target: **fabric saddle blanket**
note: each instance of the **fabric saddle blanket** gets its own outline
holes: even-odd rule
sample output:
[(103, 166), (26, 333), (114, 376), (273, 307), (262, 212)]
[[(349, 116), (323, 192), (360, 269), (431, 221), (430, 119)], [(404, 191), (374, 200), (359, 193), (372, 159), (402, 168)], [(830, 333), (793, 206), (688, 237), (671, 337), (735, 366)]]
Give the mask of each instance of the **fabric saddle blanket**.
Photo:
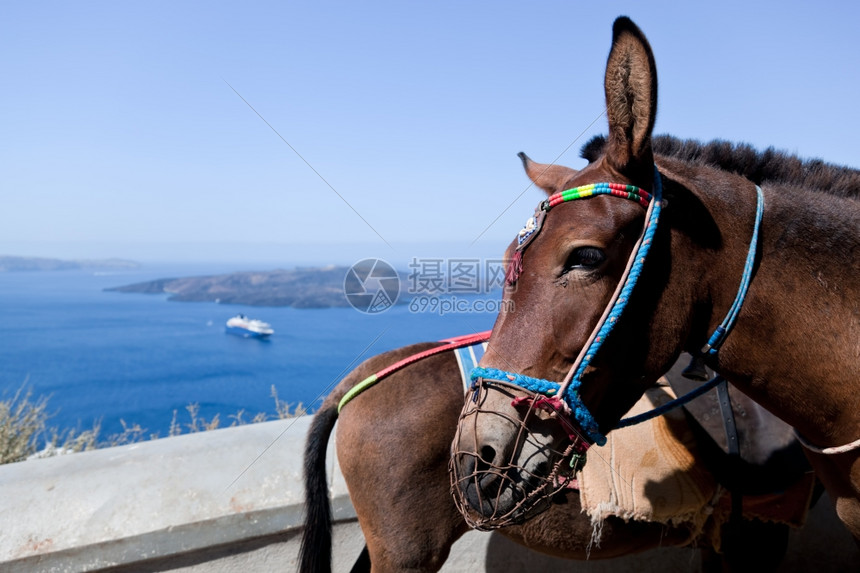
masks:
[(471, 345), (455, 349), (454, 350), (458, 365), (460, 369), (461, 379), (463, 383), (464, 392), (467, 392), (471, 385), (470, 373), (478, 365), (486, 350), (488, 342), (482, 342)]
[[(677, 408), (661, 416), (640, 424), (612, 431), (604, 447), (592, 447), (588, 452), (588, 461), (578, 478), (582, 508), (590, 517), (598, 537), (600, 524), (607, 516), (685, 526), (690, 530), (690, 541), (705, 537), (718, 548), (720, 526), (729, 519), (731, 512), (731, 495), (722, 475), (712, 469), (726, 453), (686, 409)], [(764, 478), (743, 493), (743, 516), (799, 527), (804, 523), (814, 484), (813, 474), (808, 470), (791, 473), (791, 479), (776, 479), (769, 487), (764, 487)], [(766, 451), (782, 452), (786, 446), (772, 436), (784, 436), (784, 423), (770, 415), (760, 418), (768, 421), (760, 432), (751, 424), (741, 423), (743, 441), (762, 441), (766, 443), (741, 448), (754, 452), (746, 457), (774, 466), (766, 468), (768, 472), (789, 468), (791, 464), (782, 462), (779, 455), (765, 456)], [(666, 378), (659, 385), (649, 390), (626, 415), (632, 416), (663, 405), (676, 397)], [(729, 390), (733, 403), (742, 404), (741, 420), (759, 414), (760, 407), (738, 392)], [(759, 466), (750, 463), (748, 474), (758, 476)], [(732, 473), (731, 479), (742, 483), (744, 478)], [(711, 402), (705, 401), (707, 411), (711, 412)], [(717, 433), (710, 419), (705, 422)], [(717, 415), (721, 430), (721, 417)]]

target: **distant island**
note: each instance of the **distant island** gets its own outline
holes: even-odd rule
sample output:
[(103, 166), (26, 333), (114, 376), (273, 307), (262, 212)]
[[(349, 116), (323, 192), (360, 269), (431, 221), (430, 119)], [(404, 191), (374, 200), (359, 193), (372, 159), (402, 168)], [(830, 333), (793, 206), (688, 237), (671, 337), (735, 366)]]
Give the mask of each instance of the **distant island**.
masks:
[[(298, 308), (350, 307), (344, 293), (344, 279), (350, 267), (342, 266), (296, 268), (292, 270), (277, 270), (262, 272), (238, 272), (219, 275), (178, 278), (167, 278), (104, 289), (108, 291), (127, 293), (160, 294), (169, 293), (168, 301), (193, 302), (214, 302), (222, 304), (237, 304), (255, 306), (282, 306)], [(407, 302), (404, 289), (407, 282), (405, 274), (401, 279), (401, 295), (397, 302), (401, 304)]]
[(11, 256), (0, 256), (0, 272), (39, 271), (74, 270), (84, 269), (101, 270), (121, 270), (138, 268), (139, 264), (133, 261), (113, 258), (92, 260), (85, 259), (81, 260), (66, 260), (50, 258)]

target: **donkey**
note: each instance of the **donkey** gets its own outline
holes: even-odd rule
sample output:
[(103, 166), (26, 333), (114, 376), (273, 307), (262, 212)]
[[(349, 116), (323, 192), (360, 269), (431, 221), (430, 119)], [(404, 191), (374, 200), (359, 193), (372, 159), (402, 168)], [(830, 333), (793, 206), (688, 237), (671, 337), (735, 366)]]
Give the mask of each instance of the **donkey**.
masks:
[[(299, 568), (304, 573), (330, 571), (332, 522), (326, 474), (326, 446), (337, 422), (337, 455), (367, 545), (352, 571), (437, 571), (446, 561), (452, 544), (470, 528), (452, 500), (447, 470), (450, 447), (464, 399), (464, 386), (453, 345), (445, 342), (414, 344), (370, 358), (345, 377), (325, 399), (309, 429), (305, 452), (306, 517)], [(700, 546), (707, 566), (713, 569), (740, 564), (770, 571), (779, 563), (786, 549), (788, 526), (754, 519), (730, 523), (734, 535), (723, 535), (722, 555), (716, 553), (701, 524), (680, 520), (667, 524), (608, 516), (603, 521), (599, 545), (593, 546), (594, 522), (583, 510), (579, 492), (569, 485), (556, 495), (550, 508), (529, 522), (500, 529), (502, 535), (536, 551), (570, 559), (607, 559), (663, 546)], [(687, 472), (708, 475), (708, 463), (725, 466), (725, 455), (714, 457), (681, 449), (683, 457), (693, 461)], [(770, 427), (767, 440), (781, 451), (792, 445), (785, 443), (785, 429)], [(790, 502), (788, 494), (767, 495), (766, 502), (782, 506)], [(682, 416), (673, 422), (686, 432), (686, 418)], [(752, 420), (754, 405), (747, 400), (743, 405)], [(807, 504), (809, 493), (800, 489), (800, 503)], [(738, 542), (754, 541), (754, 547)]]
[[(856, 178), (846, 187), (814, 186), (816, 164), (795, 162), (802, 169), (794, 181), (756, 183), (732, 170), (656, 153), (652, 136), (657, 106), (657, 75), (654, 55), (643, 33), (629, 18), (616, 19), (604, 82), (609, 133), (602, 149), (582, 171), (524, 160), (527, 176), (549, 195), (507, 251), (512, 262), (503, 296), (512, 310), (498, 315), (484, 358), (473, 373), (478, 396), (464, 405), (452, 469), (460, 477), (465, 510), (488, 516), (527, 511), (555, 484), (568, 459), (600, 444), (642, 394), (686, 352), (697, 357), (690, 372), (701, 373), (706, 366), (796, 429), (810, 462), (834, 502), (839, 517), (856, 539), (860, 539), (860, 212), (860, 188)], [(516, 459), (526, 436), (516, 424), (499, 424), (499, 413), (511, 421), (537, 415), (561, 420), (573, 429), (542, 458)], [(531, 501), (498, 496), (500, 478), (518, 474)], [(500, 500), (504, 508), (469, 503), (479, 498)], [(525, 464), (530, 478), (547, 477), (539, 486), (522, 479)], [(492, 468), (491, 473), (475, 474), (475, 467)], [(532, 406), (524, 415), (523, 399)]]

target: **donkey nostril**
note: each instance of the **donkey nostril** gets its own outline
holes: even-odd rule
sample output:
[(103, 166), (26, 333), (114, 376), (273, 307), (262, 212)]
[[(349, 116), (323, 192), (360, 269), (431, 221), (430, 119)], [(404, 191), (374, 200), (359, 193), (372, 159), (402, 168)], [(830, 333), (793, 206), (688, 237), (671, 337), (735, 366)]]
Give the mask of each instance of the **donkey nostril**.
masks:
[(536, 477), (545, 478), (549, 475), (549, 463), (545, 461), (541, 461), (543, 462), (538, 463), (534, 470), (534, 474)]
[(482, 470), (486, 470), (491, 466), (495, 459), (496, 451), (492, 446), (486, 445), (481, 448), (480, 453), (480, 458), (478, 461), (479, 468)]

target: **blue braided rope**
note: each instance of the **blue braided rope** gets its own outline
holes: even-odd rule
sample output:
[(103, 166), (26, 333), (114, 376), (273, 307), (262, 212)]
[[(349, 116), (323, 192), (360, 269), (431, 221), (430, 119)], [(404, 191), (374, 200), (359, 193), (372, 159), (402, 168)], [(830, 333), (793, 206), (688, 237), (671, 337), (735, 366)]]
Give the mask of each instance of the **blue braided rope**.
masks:
[(718, 375), (702, 385), (692, 390), (686, 394), (658, 407), (638, 415), (626, 418), (619, 421), (617, 428), (621, 428), (631, 426), (651, 419), (660, 416), (677, 407), (681, 406), (702, 395), (716, 386), (723, 381), (722, 377)]
[(629, 297), (639, 278), (656, 232), (662, 207), (662, 182), (661, 177), (655, 164), (654, 170), (653, 209), (641, 243), (634, 257), (634, 263), (616, 302), (587, 351), (583, 360), (574, 374), (570, 387), (574, 391), (578, 390), (581, 376), (599, 349), (626, 307)]
[[(470, 377), (473, 383), (478, 379), (506, 381), (533, 392), (551, 396), (558, 391), (560, 384), (548, 380), (534, 378), (493, 368), (475, 367), (472, 371)], [(697, 398), (717, 386), (724, 380), (721, 376), (717, 375), (706, 383), (667, 403), (646, 412), (620, 420), (615, 428), (623, 428), (638, 424), (660, 416)], [(602, 446), (605, 442), (605, 437), (598, 431), (596, 422), (585, 407), (576, 397), (576, 403), (582, 407), (578, 410), (587, 416), (587, 426), (583, 424), (582, 428), (595, 443)], [(582, 420), (576, 418), (582, 424)]]
[(761, 188), (756, 184), (757, 200), (756, 215), (753, 232), (738, 292), (729, 311), (721, 324), (716, 328), (702, 352), (711, 355), (715, 355), (733, 326), (745, 299), (751, 278), (757, 251), (758, 239), (761, 222), (763, 218), (764, 200)]
[(471, 370), (470, 378), (474, 383), (478, 378), (482, 378), (492, 380), (506, 381), (533, 392), (551, 396), (555, 394), (560, 387), (559, 383), (553, 382), (548, 380), (529, 377), (521, 374), (516, 374), (493, 368), (489, 368), (477, 366)]
[[(532, 392), (550, 396), (554, 396), (562, 385), (548, 380), (529, 377), (524, 375), (505, 371), (493, 368), (487, 368), (478, 366), (471, 371), (470, 378), (474, 384), (478, 378), (490, 381), (494, 380), (506, 382), (516, 385)], [(584, 433), (595, 443), (602, 446), (606, 443), (606, 438), (600, 431), (596, 421), (577, 395), (566, 397), (565, 402), (569, 405), (574, 416)]]

